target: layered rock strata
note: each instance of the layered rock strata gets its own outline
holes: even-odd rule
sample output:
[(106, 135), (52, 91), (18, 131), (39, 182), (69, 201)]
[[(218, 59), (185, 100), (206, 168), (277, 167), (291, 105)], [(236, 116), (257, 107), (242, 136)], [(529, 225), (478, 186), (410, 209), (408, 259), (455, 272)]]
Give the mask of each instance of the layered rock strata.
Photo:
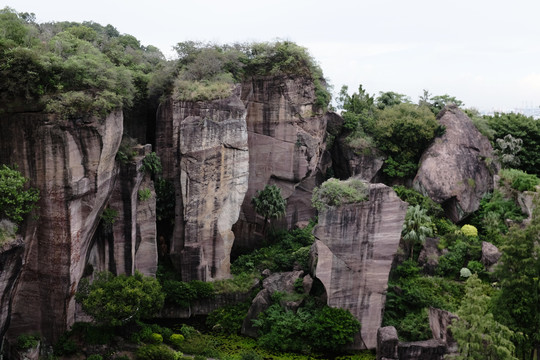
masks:
[(326, 291), (328, 306), (348, 309), (362, 323), (361, 334), (362, 342), (354, 344), (356, 348), (375, 349), (377, 342), (377, 330), (381, 324), (388, 278), (394, 256), (398, 249), (401, 231), (408, 203), (401, 201), (392, 189), (382, 184), (370, 184), (369, 189), (369, 199), (366, 201), (323, 210), (319, 215), (319, 222), (314, 231), (316, 240), (311, 250), (312, 273), (322, 282)]
[(325, 171), (322, 161), (325, 147), (324, 140), (328, 115), (318, 112), (315, 103), (315, 86), (312, 79), (295, 76), (277, 76), (275, 77), (256, 77), (242, 84), (242, 100), (246, 103), (249, 152), (249, 185), (241, 210), (240, 219), (234, 228), (237, 244), (241, 246), (252, 247), (262, 240), (263, 217), (258, 217), (251, 202), (254, 195), (268, 184), (273, 184), (279, 187), (283, 196), (287, 201), (286, 216), (274, 223), (275, 226), (290, 228), (299, 222), (307, 221), (316, 215), (311, 205), (311, 190), (322, 181), (322, 175)]
[(469, 118), (455, 106), (447, 106), (439, 114), (437, 118), (440, 124), (446, 128), (444, 134), (436, 139), (424, 153), (420, 160), (420, 167), (412, 184), (415, 188), (438, 203), (442, 204), (447, 216), (456, 223), (462, 220), (471, 213), (477, 210), (484, 194), (493, 190), (494, 185), (493, 176), (497, 171), (494, 162), (493, 150), (488, 139), (479, 132)]
[(4, 244), (0, 246), (0, 345), (4, 335), (8, 328), (9, 324), (9, 318), (11, 313), (12, 301), (12, 295), (15, 285), (23, 266), (24, 244), (23, 239), (19, 237), (12, 239), (8, 239)]
[(0, 163), (17, 164), (20, 172), (30, 180), (30, 185), (39, 189), (41, 197), (37, 219), (30, 219), (23, 232), (25, 246), (24, 265), (13, 297), (10, 329), (14, 334), (40, 332), (45, 342), (54, 342), (73, 321), (75, 305), (74, 296), (84, 269), (91, 240), (103, 210), (113, 189), (116, 172), (115, 157), (120, 143), (122, 131), (122, 112), (116, 111), (104, 118), (88, 118), (72, 120), (59, 120), (50, 115), (38, 113), (26, 113), (7, 115), (0, 119)]
[(164, 177), (174, 183), (176, 196), (175, 224), (169, 251), (174, 264), (181, 272), (182, 279), (186, 281), (195, 279), (207, 281), (230, 277), (230, 252), (235, 238), (231, 228), (238, 219), (241, 205), (248, 186), (248, 139), (245, 116), (246, 112), (244, 104), (239, 97), (241, 88), (237, 87), (231, 96), (224, 99), (209, 101), (191, 102), (168, 100), (161, 106), (158, 112), (156, 141), (158, 154), (162, 160)]

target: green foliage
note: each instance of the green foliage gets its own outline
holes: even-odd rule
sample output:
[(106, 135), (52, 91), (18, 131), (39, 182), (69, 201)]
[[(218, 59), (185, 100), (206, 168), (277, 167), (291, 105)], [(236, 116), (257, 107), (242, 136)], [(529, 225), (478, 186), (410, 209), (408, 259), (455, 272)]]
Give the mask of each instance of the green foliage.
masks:
[(225, 81), (216, 81), (212, 82), (208, 81), (198, 81), (176, 80), (174, 84), (175, 88), (173, 96), (176, 100), (189, 101), (202, 101), (227, 98), (232, 95), (233, 84)]
[(264, 217), (264, 227), (266, 227), (268, 220), (274, 218), (278, 218), (285, 215), (286, 209), (286, 203), (285, 199), (281, 196), (281, 189), (275, 185), (266, 185), (263, 190), (258, 190), (252, 200), (255, 210), (258, 214)]
[(240, 334), (244, 318), (245, 318), (251, 305), (251, 301), (247, 301), (239, 304), (224, 306), (213, 311), (208, 315), (206, 323), (211, 327), (213, 331), (231, 334)]
[(470, 261), (478, 261), (481, 257), (481, 241), (476, 237), (467, 237), (463, 235), (457, 235), (454, 243), (448, 246), (448, 252), (439, 258), (439, 262), (436, 271), (437, 275), (456, 279), (459, 278), (461, 269), (467, 266)]
[(115, 335), (114, 328), (110, 326), (106, 325), (97, 325), (90, 323), (76, 322), (72, 327), (70, 334), (74, 337), (82, 338), (86, 344), (97, 345), (103, 345), (111, 343)]
[(28, 188), (25, 184), (29, 181), (21, 173), (14, 168), (11, 168), (3, 164), (0, 170), (0, 219), (6, 218), (16, 223), (21, 223), (24, 218), (22, 217), (32, 211), (35, 207), (36, 202), (39, 200), (39, 190), (32, 188)]
[(73, 339), (69, 338), (69, 334), (63, 334), (59, 339), (55, 345), (54, 344), (53, 351), (54, 355), (59, 356), (67, 356), (75, 354), (77, 352), (78, 348), (76, 344)]
[(175, 352), (167, 346), (163, 344), (150, 344), (148, 345), (143, 345), (137, 349), (136, 354), (137, 360), (176, 360)]
[(235, 275), (231, 279), (217, 280), (212, 282), (214, 289), (217, 294), (224, 293), (245, 293), (249, 292), (252, 288), (256, 278), (257, 277), (250, 273), (240, 273)]
[(16, 345), (18, 350), (28, 350), (28, 349), (37, 347), (38, 343), (39, 343), (40, 339), (39, 335), (27, 334), (22, 334), (17, 337), (16, 341)]
[(400, 172), (405, 176), (415, 175), (416, 165), (423, 151), (430, 143), (434, 137), (436, 131), (439, 126), (433, 114), (426, 107), (420, 107), (410, 104), (402, 103), (377, 112), (375, 119), (375, 124), (373, 130), (373, 136), (377, 144), (378, 148), (388, 154), (391, 160), (387, 160), (389, 169), (396, 177)]
[(163, 336), (160, 334), (156, 333), (152, 333), (150, 336), (150, 342), (154, 344), (159, 344), (163, 342)]
[(419, 205), (421, 208), (426, 210), (427, 215), (434, 217), (441, 217), (444, 215), (444, 211), (441, 206), (441, 205), (436, 203), (430, 198), (413, 189), (408, 188), (400, 185), (393, 186), (393, 188), (400, 199), (406, 202), (411, 206)]
[(143, 188), (145, 189), (139, 189), (138, 192), (138, 199), (141, 201), (146, 201), (151, 198), (152, 194), (151, 190), (147, 188)]
[(126, 164), (133, 161), (135, 156), (137, 156), (137, 152), (134, 148), (137, 144), (137, 140), (130, 137), (126, 135), (123, 135), (119, 148), (116, 155), (116, 159), (125, 165)]
[(522, 148), (516, 155), (519, 160), (519, 165), (518, 169), (522, 170), (530, 174), (534, 174), (540, 177), (540, 123), (531, 117), (526, 117), (525, 115), (512, 113), (508, 114), (500, 114), (498, 113), (493, 116), (487, 117), (487, 123), (494, 132), (494, 139), (503, 139), (509, 134), (515, 139), (522, 139)]
[(194, 280), (187, 282), (179, 281), (172, 279), (160, 278), (165, 296), (165, 301), (169, 303), (174, 304), (183, 308), (189, 308), (194, 301), (202, 299), (213, 299), (215, 296), (215, 292), (213, 283)]
[(457, 107), (463, 106), (463, 101), (459, 100), (452, 96), (446, 94), (444, 95), (440, 95), (431, 97), (429, 100), (430, 100), (430, 104), (429, 106), (431, 111), (436, 115), (447, 105), (454, 105), (459, 106)]
[(499, 175), (503, 184), (506, 183), (510, 185), (513, 189), (521, 192), (526, 191), (536, 191), (536, 186), (540, 185), (540, 178), (533, 174), (527, 174), (526, 172), (516, 169), (502, 169), (499, 173)]
[(118, 326), (144, 318), (150, 317), (160, 310), (163, 305), (165, 295), (161, 291), (161, 287), (156, 279), (144, 276), (138, 272), (131, 276), (121, 275), (115, 276), (109, 273), (105, 272), (98, 274), (93, 283), (89, 285), (84, 284), (80, 287), (81, 291), (76, 294), (76, 300), (81, 303), (82, 307), (85, 312), (93, 317), (96, 322), (113, 326)]
[(88, 355), (87, 360), (103, 360), (103, 359), (102, 355), (98, 354), (93, 354), (89, 356)]
[(459, 355), (451, 357), (454, 359), (497, 359), (518, 360), (513, 356), (515, 347), (511, 341), (514, 335), (512, 331), (505, 326), (496, 321), (493, 316), (489, 311), (490, 305), (490, 298), (486, 293), (485, 287), (476, 275), (471, 275), (467, 281), (465, 289), (465, 295), (457, 312), (459, 318), (453, 321), (451, 328), (452, 334), (454, 338), (458, 343)]
[(477, 228), (472, 225), (466, 224), (461, 227), (461, 230), (464, 235), (468, 237), (477, 237), (478, 235), (478, 233)]
[(522, 150), (523, 141), (518, 138), (514, 138), (511, 134), (507, 134), (504, 138), (500, 138), (496, 139), (496, 147), (495, 151), (503, 168), (517, 167), (520, 163), (520, 159), (516, 155)]
[(411, 103), (410, 99), (405, 95), (390, 91), (388, 92), (382, 92), (382, 90), (376, 100), (376, 104), (378, 109), (382, 110), (388, 107), (394, 106), (403, 103)]
[(351, 179), (343, 181), (333, 178), (326, 181), (318, 187), (313, 190), (312, 201), (313, 206), (319, 211), (321, 211), (329, 207), (340, 206), (340, 205), (364, 201), (368, 199), (368, 187), (362, 180), (356, 179)]
[(171, 335), (169, 339), (169, 343), (174, 347), (178, 349), (181, 345), (185, 338), (184, 337), (182, 334), (177, 334), (175, 333)]
[(309, 249), (315, 239), (311, 233), (315, 223), (310, 223), (310, 225), (302, 229), (295, 229), (288, 232), (280, 232), (275, 235), (272, 244), (256, 250), (249, 254), (239, 256), (231, 265), (231, 272), (236, 275), (244, 273), (262, 272), (265, 269), (269, 269), (274, 272), (281, 271), (291, 271), (295, 264), (301, 265), (304, 270), (308, 270), (307, 265)]
[(356, 92), (351, 95), (348, 94), (348, 88), (345, 84), (341, 89), (338, 96), (338, 108), (343, 109), (342, 116), (344, 120), (344, 128), (349, 130), (355, 132), (356, 136), (362, 135), (371, 130), (371, 125), (373, 122), (374, 100), (373, 96), (369, 95), (364, 88), (360, 84), (357, 94)]
[(524, 228), (516, 226), (511, 228), (505, 239), (504, 244), (501, 248), (502, 254), (496, 273), (499, 280), (500, 291), (494, 302), (494, 310), (497, 320), (509, 327), (514, 332), (523, 334), (524, 338), (515, 344), (523, 358), (531, 356), (533, 351), (540, 345), (540, 294), (538, 290), (540, 286), (540, 248), (538, 244), (538, 237), (540, 233), (540, 201), (537, 200), (530, 224)]
[(259, 330), (258, 343), (267, 348), (282, 351), (292, 351), (299, 352), (312, 350), (321, 351), (335, 351), (353, 340), (354, 335), (360, 330), (360, 323), (346, 310), (325, 306), (321, 308), (315, 308), (311, 306), (299, 308), (296, 312), (286, 309), (275, 303), (263, 312), (259, 316), (253, 323)]
[(151, 152), (150, 154), (146, 155), (142, 162), (141, 172), (142, 170), (148, 174), (156, 176), (157, 175), (161, 174), (162, 170), (162, 166), (160, 158), (159, 158), (155, 152)]
[(402, 239), (405, 245), (410, 251), (410, 259), (413, 259), (413, 252), (415, 244), (424, 244), (426, 237), (433, 236), (433, 225), (430, 218), (427, 214), (425, 210), (418, 205), (414, 206), (409, 206), (405, 218), (402, 228)]

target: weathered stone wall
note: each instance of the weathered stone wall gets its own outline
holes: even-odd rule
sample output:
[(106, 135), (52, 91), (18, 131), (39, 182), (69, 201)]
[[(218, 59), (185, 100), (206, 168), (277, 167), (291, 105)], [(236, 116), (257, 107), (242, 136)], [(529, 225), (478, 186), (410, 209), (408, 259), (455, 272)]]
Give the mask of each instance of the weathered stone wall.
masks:
[(283, 196), (287, 201), (286, 215), (279, 221), (275, 221), (276, 226), (290, 228), (299, 222), (308, 221), (316, 215), (311, 205), (311, 190), (321, 182), (323, 171), (321, 161), (325, 149), (324, 140), (327, 118), (324, 113), (318, 113), (314, 105), (315, 99), (315, 87), (312, 79), (301, 77), (275, 76), (277, 77), (257, 77), (243, 83), (242, 90), (242, 100), (246, 103), (249, 152), (249, 186), (243, 203), (239, 221), (234, 227), (237, 244), (244, 247), (255, 247), (262, 239), (263, 218), (257, 216), (251, 201), (256, 192), (263, 189), (267, 184), (275, 184), (280, 188)]
[(14, 295), (9, 333), (40, 332), (46, 342), (53, 342), (73, 321), (75, 304), (74, 295), (85, 266), (87, 252), (91, 243), (92, 236), (99, 222), (99, 217), (113, 189), (116, 172), (115, 157), (122, 135), (122, 113), (117, 111), (104, 118), (59, 120), (50, 115), (39, 113), (23, 113), (3, 116), (0, 120), (0, 163), (16, 164), (23, 175), (30, 179), (30, 185), (39, 189), (41, 196), (37, 220), (30, 219), (24, 231), (25, 263)]
[(23, 265), (24, 245), (23, 239), (19, 237), (7, 240), (0, 248), (0, 345), (4, 335), (8, 328), (12, 304), (12, 293), (16, 282), (18, 278)]
[(156, 142), (158, 154), (162, 160), (164, 169), (164, 177), (174, 182), (176, 193), (175, 227), (170, 244), (170, 254), (174, 264), (181, 272), (182, 278), (187, 281), (195, 279), (204, 280), (220, 279), (230, 276), (230, 252), (235, 238), (231, 228), (238, 219), (240, 208), (247, 188), (248, 170), (248, 139), (245, 118), (246, 114), (245, 107), (239, 96), (240, 89), (238, 86), (231, 97), (225, 99), (201, 102), (184, 102), (169, 100), (162, 104), (158, 113)]
[(375, 349), (377, 342), (377, 331), (381, 324), (388, 278), (394, 256), (398, 249), (401, 231), (408, 204), (400, 200), (392, 189), (382, 184), (369, 184), (369, 200), (360, 203), (344, 205), (324, 210), (320, 213), (318, 225), (314, 228), (315, 242), (311, 250), (312, 266), (313, 273), (325, 286), (328, 306), (348, 309), (362, 324), (361, 332), (362, 342), (354, 345), (358, 348)]

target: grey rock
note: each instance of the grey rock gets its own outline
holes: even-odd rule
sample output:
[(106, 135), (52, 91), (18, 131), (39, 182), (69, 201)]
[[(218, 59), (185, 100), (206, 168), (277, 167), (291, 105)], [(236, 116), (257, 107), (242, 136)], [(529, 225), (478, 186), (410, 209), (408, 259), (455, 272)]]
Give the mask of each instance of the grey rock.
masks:
[(471, 120), (460, 110), (455, 106), (447, 106), (438, 114), (438, 122), (446, 128), (444, 134), (436, 139), (423, 154), (420, 160), (420, 167), (412, 184), (415, 188), (438, 203), (442, 204), (448, 217), (455, 222), (462, 220), (468, 215), (478, 209), (480, 201), (484, 194), (493, 190), (494, 186), (493, 176), (497, 171), (494, 161), (493, 151), (488, 139), (477, 130)]
[(379, 328), (377, 332), (377, 349), (376, 347), (377, 360), (390, 359), (398, 359), (398, 346), (399, 340), (397, 332), (394, 326), (388, 326)]
[(502, 254), (496, 246), (488, 242), (484, 241), (482, 243), (482, 254), (481, 261), (484, 266), (488, 269), (492, 268), (498, 261), (502, 255)]

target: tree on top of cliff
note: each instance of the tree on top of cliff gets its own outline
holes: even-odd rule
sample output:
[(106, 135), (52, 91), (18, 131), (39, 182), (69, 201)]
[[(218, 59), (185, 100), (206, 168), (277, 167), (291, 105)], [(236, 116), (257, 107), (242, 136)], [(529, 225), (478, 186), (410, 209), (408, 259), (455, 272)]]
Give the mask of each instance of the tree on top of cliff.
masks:
[(281, 193), (281, 189), (275, 185), (266, 185), (264, 189), (257, 191), (256, 195), (252, 198), (252, 202), (255, 208), (255, 211), (260, 215), (264, 217), (263, 234), (265, 232), (268, 221), (273, 218), (278, 218), (286, 214), (286, 202)]

